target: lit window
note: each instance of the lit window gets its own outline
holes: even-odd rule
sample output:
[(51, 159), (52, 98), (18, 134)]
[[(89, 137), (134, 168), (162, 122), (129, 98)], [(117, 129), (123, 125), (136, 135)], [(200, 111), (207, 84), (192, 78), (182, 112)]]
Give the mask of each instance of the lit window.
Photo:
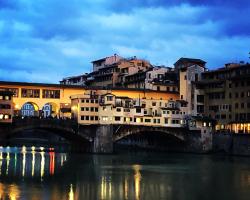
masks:
[(9, 119), (9, 115), (4, 115), (4, 119)]
[(136, 118), (136, 122), (139, 123), (143, 120), (140, 118)]
[(1, 114), (0, 115), (0, 119), (3, 119), (3, 116), (5, 115)]

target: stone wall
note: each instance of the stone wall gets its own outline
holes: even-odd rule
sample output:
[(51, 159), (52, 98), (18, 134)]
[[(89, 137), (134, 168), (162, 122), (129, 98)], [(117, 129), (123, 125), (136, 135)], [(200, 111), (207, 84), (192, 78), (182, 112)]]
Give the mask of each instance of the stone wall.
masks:
[(213, 152), (224, 152), (230, 155), (235, 155), (250, 156), (250, 135), (246, 134), (223, 134), (219, 133), (221, 134), (214, 134), (213, 137)]

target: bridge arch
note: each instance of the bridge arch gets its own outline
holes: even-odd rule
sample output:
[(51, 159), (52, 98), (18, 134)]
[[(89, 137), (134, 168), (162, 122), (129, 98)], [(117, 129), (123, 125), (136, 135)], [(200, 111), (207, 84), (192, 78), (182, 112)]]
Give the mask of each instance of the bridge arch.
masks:
[(131, 125), (129, 126), (117, 127), (113, 136), (113, 142), (116, 142), (123, 139), (124, 138), (129, 136), (136, 135), (144, 133), (150, 133), (155, 134), (153, 133), (161, 134), (166, 136), (170, 136), (174, 137), (179, 140), (183, 142), (186, 140), (185, 135), (186, 130), (178, 128), (179, 129), (173, 128), (158, 127), (140, 126), (135, 125)]
[(44, 105), (42, 109), (42, 117), (46, 118), (49, 117), (55, 117), (59, 115), (59, 107), (56, 103), (52, 102), (49, 102), (45, 104)]
[[(44, 118), (45, 119), (29, 118), (25, 118), (23, 119), (15, 119), (13, 123), (12, 129), (7, 132), (5, 136), (6, 139), (10, 139), (15, 137), (16, 135), (17, 137), (19, 133), (26, 134), (28, 130), (41, 130), (47, 131), (63, 138), (64, 138), (68, 141), (74, 143), (78, 143), (82, 142), (89, 143), (93, 142), (93, 138), (92, 138), (87, 135), (83, 134), (79, 134), (77, 124), (75, 123), (70, 120), (48, 119)], [(35, 134), (37, 133), (34, 131), (34, 135)]]
[(28, 102), (24, 103), (21, 107), (21, 108), (20, 112), (21, 116), (34, 116), (38, 117), (39, 115), (39, 107), (36, 103), (32, 102)]

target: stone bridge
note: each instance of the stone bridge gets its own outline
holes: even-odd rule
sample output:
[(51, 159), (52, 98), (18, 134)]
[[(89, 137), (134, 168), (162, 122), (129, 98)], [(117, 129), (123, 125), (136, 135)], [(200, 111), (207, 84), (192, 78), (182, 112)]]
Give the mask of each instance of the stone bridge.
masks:
[(23, 119), (19, 118), (17, 119), (13, 119), (13, 123), (8, 125), (4, 124), (0, 124), (0, 140), (4, 141), (16, 136), (19, 132), (24, 132), (27, 130), (38, 130), (36, 129), (46, 130), (54, 133), (64, 138), (72, 143), (84, 144), (88, 143), (92, 146), (93, 152), (98, 153), (109, 153), (113, 152), (113, 144), (119, 141), (132, 135), (141, 134), (148, 133), (152, 134), (157, 133), (174, 137), (179, 140), (185, 143), (188, 151), (202, 151), (201, 139), (201, 135), (200, 131), (192, 131), (192, 132), (185, 128), (159, 127), (146, 126), (136, 125), (80, 125), (76, 122), (72, 120), (49, 119), (47, 118), (43, 119), (35, 118), (25, 118)]

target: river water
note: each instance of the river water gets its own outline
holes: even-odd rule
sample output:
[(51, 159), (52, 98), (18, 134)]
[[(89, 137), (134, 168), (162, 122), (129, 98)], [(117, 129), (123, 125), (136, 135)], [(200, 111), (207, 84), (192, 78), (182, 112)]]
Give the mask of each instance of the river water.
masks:
[(102, 155), (55, 153), (53, 148), (47, 149), (41, 147), (25, 148), (12, 148), (0, 147), (0, 200), (9, 199), (13, 200), (20, 199), (43, 200), (90, 199), (146, 199), (153, 200), (162, 199), (166, 200), (179, 199), (183, 200), (210, 199), (208, 200), (250, 199), (250, 158), (244, 157), (228, 157), (221, 155), (205, 155), (154, 153), (123, 153), (111, 155)]

